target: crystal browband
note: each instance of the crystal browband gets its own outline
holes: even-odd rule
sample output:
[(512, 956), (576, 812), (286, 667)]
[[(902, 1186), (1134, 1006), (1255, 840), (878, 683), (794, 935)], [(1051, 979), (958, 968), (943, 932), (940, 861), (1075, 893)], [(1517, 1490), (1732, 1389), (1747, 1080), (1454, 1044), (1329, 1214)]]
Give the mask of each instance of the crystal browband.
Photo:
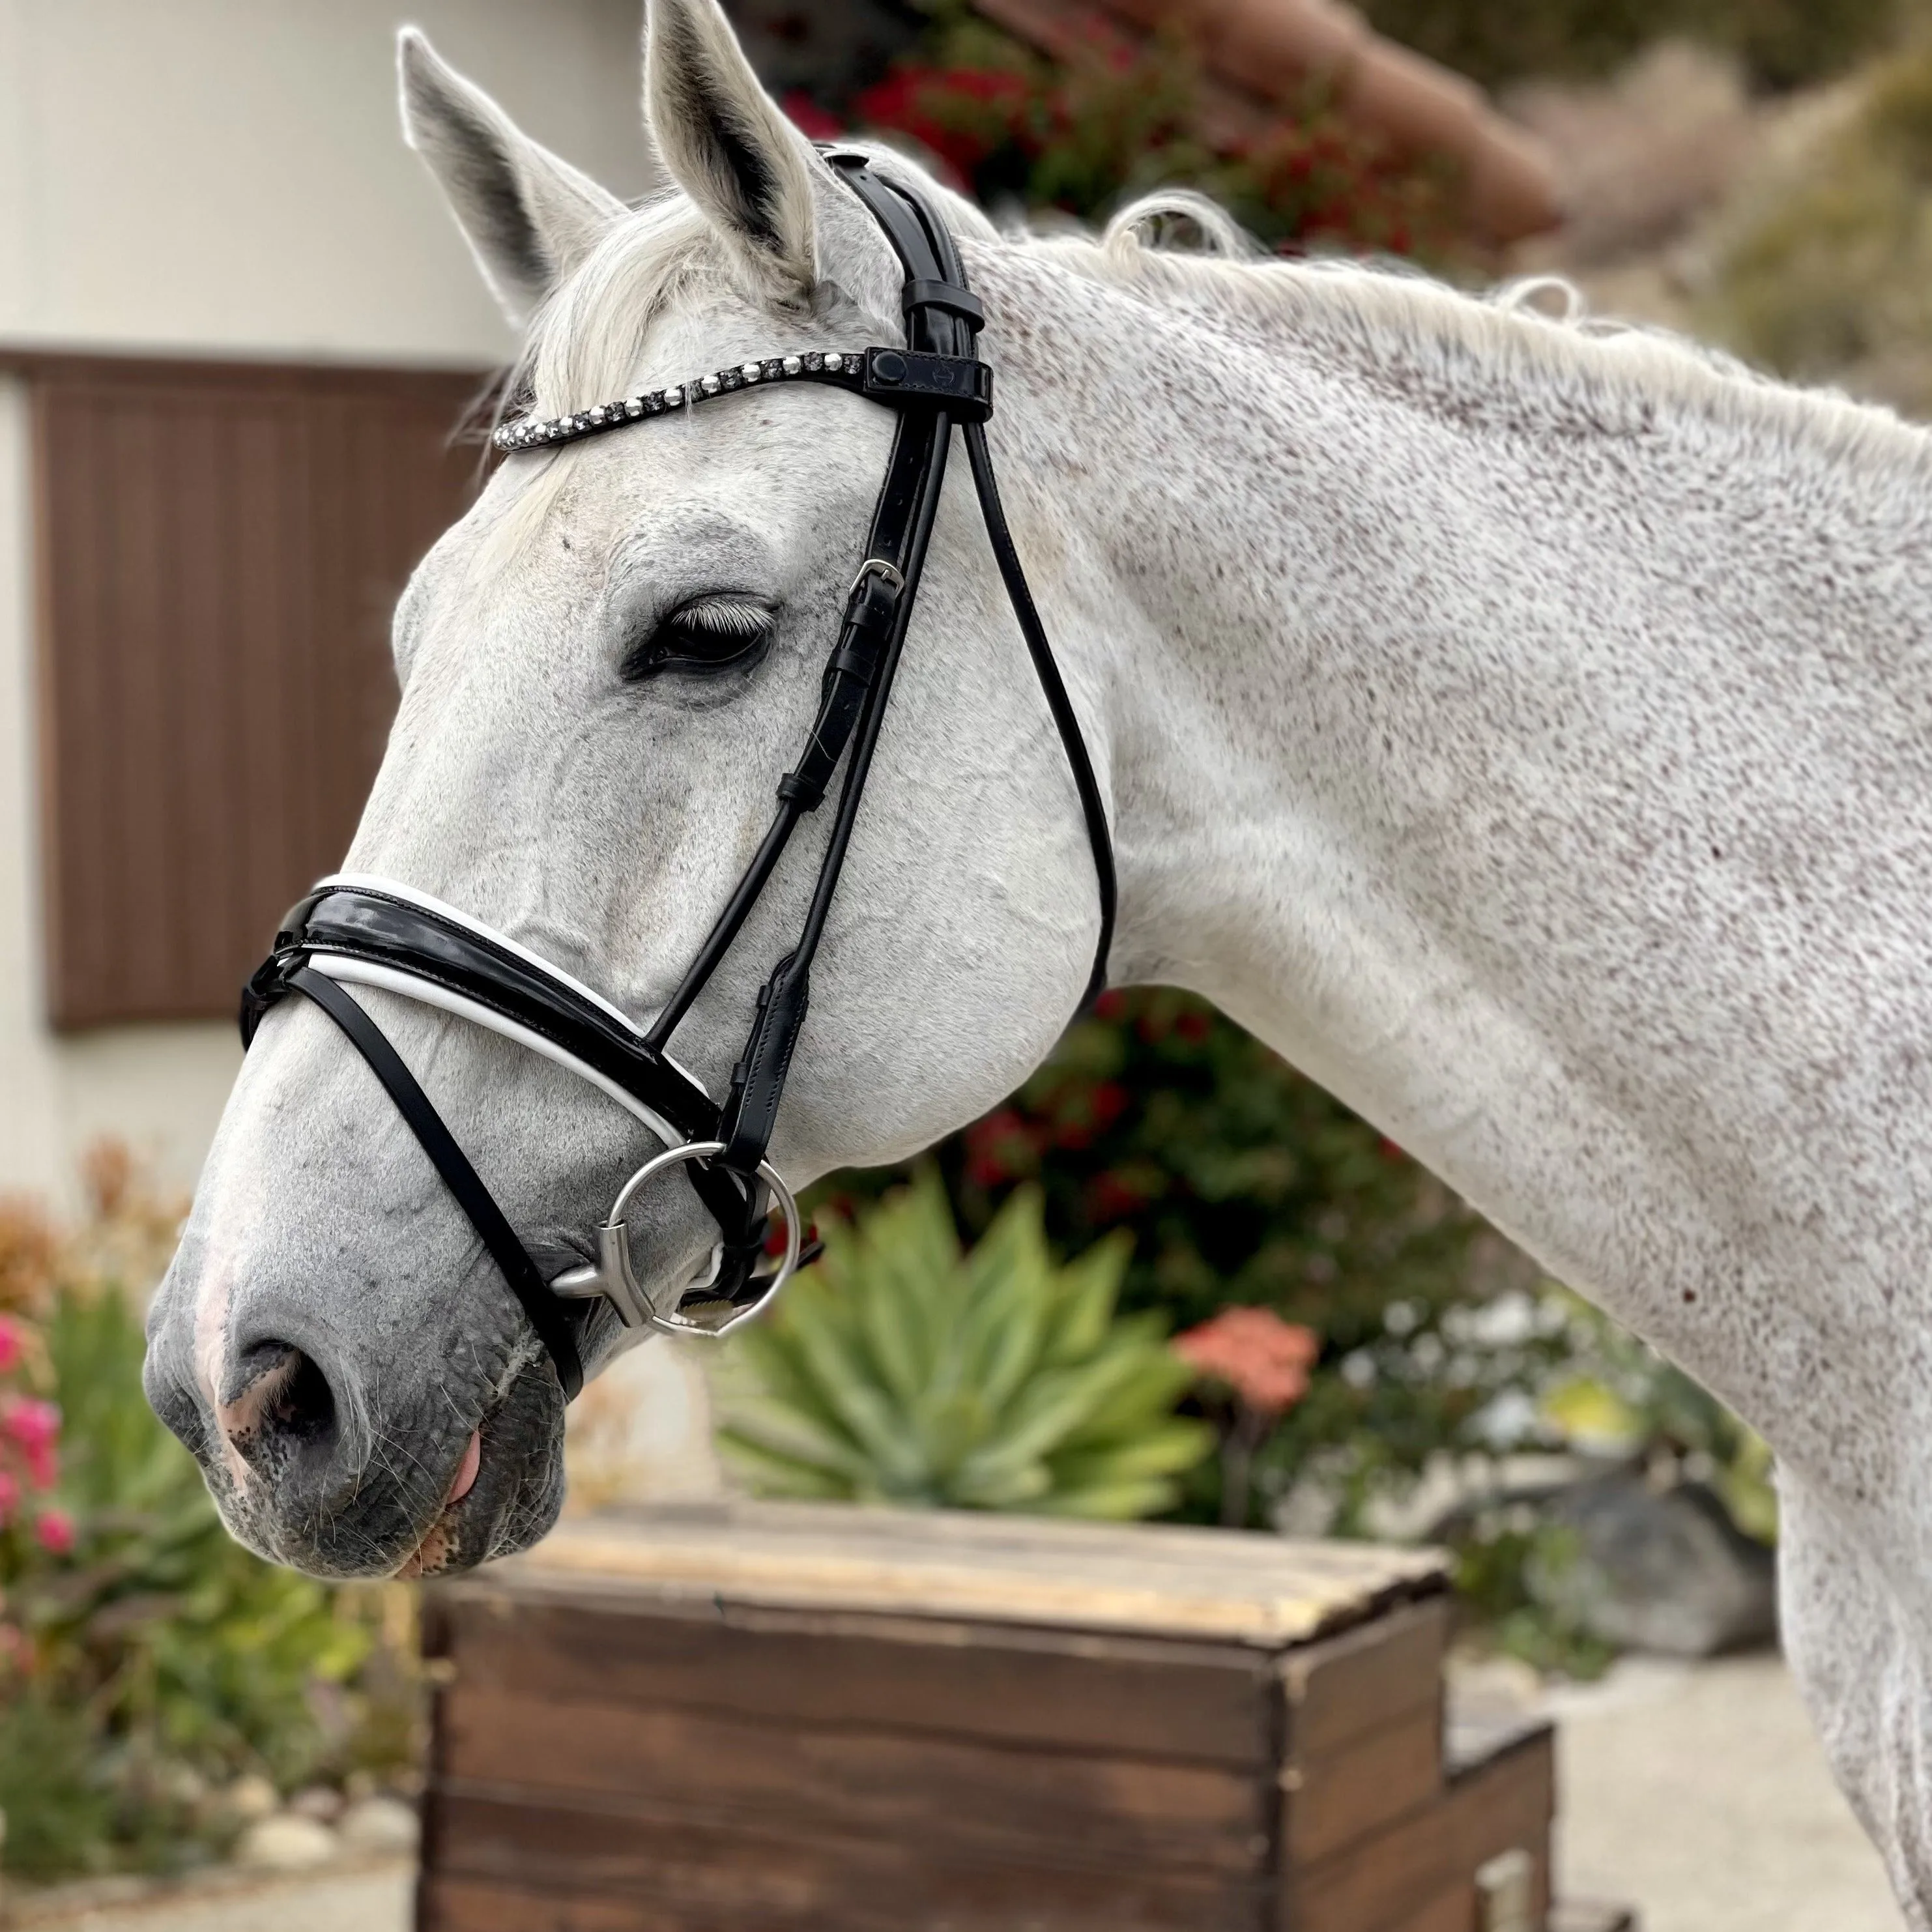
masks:
[(878, 346), (860, 352), (801, 352), (730, 366), (683, 384), (616, 400), (570, 415), (544, 419), (529, 418), (499, 426), (490, 438), (494, 448), (504, 453), (572, 441), (755, 386), (793, 381), (821, 382), (902, 406), (926, 402), (964, 422), (983, 422), (991, 412), (992, 370), (976, 358)]

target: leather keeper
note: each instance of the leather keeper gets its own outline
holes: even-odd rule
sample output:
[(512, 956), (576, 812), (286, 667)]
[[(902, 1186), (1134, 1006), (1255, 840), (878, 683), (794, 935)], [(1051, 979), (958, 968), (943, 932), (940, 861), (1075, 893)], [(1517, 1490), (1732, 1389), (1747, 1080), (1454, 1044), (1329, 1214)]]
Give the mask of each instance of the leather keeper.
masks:
[(867, 350), (861, 392), (868, 398), (899, 408), (922, 404), (938, 408), (957, 421), (986, 422), (992, 411), (992, 369), (975, 357), (950, 356), (908, 349), (877, 347)]
[(902, 297), (902, 312), (909, 315), (919, 308), (935, 308), (965, 319), (976, 330), (984, 326), (985, 313), (982, 304), (972, 293), (949, 282), (914, 278), (906, 284)]
[(742, 1175), (754, 1176), (769, 1147), (791, 1059), (808, 1006), (809, 973), (788, 953), (760, 992), (758, 1011), (743, 1056), (736, 1065), (718, 1136), (727, 1143), (716, 1162)]

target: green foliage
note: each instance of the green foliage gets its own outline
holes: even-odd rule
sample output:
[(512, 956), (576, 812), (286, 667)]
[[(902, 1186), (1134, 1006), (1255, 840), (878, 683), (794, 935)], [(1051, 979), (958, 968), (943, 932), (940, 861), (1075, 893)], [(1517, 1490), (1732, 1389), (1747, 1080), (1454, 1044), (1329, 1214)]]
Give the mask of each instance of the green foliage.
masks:
[(1585, 78), (1604, 76), (1656, 40), (1673, 36), (1694, 38), (1736, 55), (1756, 85), (1784, 89), (1828, 78), (1882, 46), (1898, 24), (1899, 0), (1520, 0), (1506, 8), (1483, 0), (1365, 0), (1362, 10), (1378, 29), (1489, 86), (1538, 76)]
[(1459, 1528), (1453, 1544), (1455, 1584), (1462, 1612), (1496, 1649), (1538, 1670), (1586, 1682), (1600, 1676), (1616, 1656), (1614, 1648), (1532, 1593), (1528, 1580), (1538, 1570), (1558, 1575), (1574, 1564), (1578, 1552), (1575, 1531), (1541, 1517), (1528, 1507), (1516, 1505), (1479, 1510)]
[(943, 1187), (929, 1168), (853, 1223), (828, 1222), (824, 1260), (796, 1282), (770, 1318), (742, 1334), (725, 1380), (722, 1447), (757, 1488), (777, 1495), (1114, 1518), (1147, 1516), (1173, 1502), (1178, 1477), (1212, 1449), (1212, 1431), (1172, 1414), (1192, 1372), (1162, 1345), (1165, 1324), (1157, 1316), (1117, 1317), (1114, 1310), (1128, 1245), (1117, 1235), (1060, 1267), (1048, 1253), (1036, 1191), (1014, 1193), (970, 1252), (964, 1253)]
[(10, 1687), (0, 1708), (0, 1815), (5, 1818), (4, 1869), (32, 1877), (50, 1877), (98, 1868), (113, 1826), (115, 1798), (97, 1763), (94, 1728), (85, 1710), (58, 1702), (40, 1690)]

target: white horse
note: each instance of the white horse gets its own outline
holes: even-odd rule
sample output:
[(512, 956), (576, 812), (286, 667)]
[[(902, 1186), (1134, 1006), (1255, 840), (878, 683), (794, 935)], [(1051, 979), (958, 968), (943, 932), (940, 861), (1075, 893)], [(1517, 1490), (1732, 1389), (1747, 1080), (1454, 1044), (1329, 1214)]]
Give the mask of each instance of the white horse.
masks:
[[(1764, 1432), (1780, 1456), (1786, 1640), (1840, 1779), (1885, 1855), (1913, 1927), (1932, 1919), (1932, 440), (1880, 412), (1762, 382), (1666, 340), (1591, 333), (1405, 277), (1155, 253), (1131, 213), (1100, 240), (1006, 237), (952, 202), (1000, 386), (992, 435), (1017, 536), (1107, 793), (1121, 869), (1114, 979), (1201, 992), (1426, 1161), (1547, 1265), (1666, 1349)], [(396, 617), (400, 712), (348, 864), (431, 892), (565, 965), (641, 1020), (665, 1000), (744, 862), (803, 725), (884, 461), (887, 412), (833, 391), (784, 386), (556, 450), (514, 454), (419, 568)], [(559, 1500), (557, 1384), (504, 1286), (370, 1075), (322, 1016), (292, 1001), (270, 1016), (236, 1089), (152, 1327), (155, 1404), (200, 1455), (236, 1533), (281, 1560), (335, 1574), (471, 1562), (541, 1534)], [(1043, 1058), (1078, 1001), (1098, 918), (1090, 859), (1063, 753), (956, 469), (772, 1150), (789, 1177), (902, 1158), (992, 1106)], [(532, 410), (547, 416), (754, 356), (898, 340), (900, 271), (870, 219), (761, 92), (712, 0), (652, 0), (645, 96), (667, 190), (634, 212), (527, 139), (412, 36), (402, 46), (406, 123), (527, 344)], [(647, 1147), (635, 1122), (557, 1069), (457, 1019), (364, 992), (526, 1238), (560, 1264)], [(797, 928), (824, 826), (814, 821), (680, 1036), (683, 1058), (720, 1091), (763, 974)], [(712, 1234), (684, 1190), (665, 1187), (633, 1230), (659, 1280), (688, 1276)], [(653, 638), (700, 664), (641, 675)]]

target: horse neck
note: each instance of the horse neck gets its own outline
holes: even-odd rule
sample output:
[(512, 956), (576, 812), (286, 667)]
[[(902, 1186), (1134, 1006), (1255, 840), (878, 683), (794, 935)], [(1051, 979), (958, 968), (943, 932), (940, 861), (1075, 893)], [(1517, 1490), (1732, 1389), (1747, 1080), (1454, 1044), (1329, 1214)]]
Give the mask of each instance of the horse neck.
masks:
[[(1932, 1090), (1926, 1062), (1886, 1063), (1876, 1028), (1925, 1031), (1919, 929), (1932, 886), (1932, 691), (1922, 640), (1932, 601), (1924, 444), (1881, 419), (1772, 392), (1730, 396), (1688, 357), (1581, 345), (1583, 370), (1525, 353), (1488, 370), (1454, 344), (1378, 340), (1374, 329), (1234, 330), (1016, 258), (994, 292), (1028, 319), (1001, 372), (1004, 446), (1020, 458), (1022, 550), (1045, 559), (1079, 682), (1103, 689), (1124, 886), (1115, 978), (1178, 982), (1203, 992), (1424, 1160), (1564, 1278), (1641, 1328), (1765, 1426), (1810, 1405), (1816, 1327), (1882, 1336), (1901, 1284), (1920, 1298)], [(1918, 1181), (1870, 1198), (1870, 1174), (1904, 1162)], [(1882, 865), (1882, 892), (1847, 887)]]

